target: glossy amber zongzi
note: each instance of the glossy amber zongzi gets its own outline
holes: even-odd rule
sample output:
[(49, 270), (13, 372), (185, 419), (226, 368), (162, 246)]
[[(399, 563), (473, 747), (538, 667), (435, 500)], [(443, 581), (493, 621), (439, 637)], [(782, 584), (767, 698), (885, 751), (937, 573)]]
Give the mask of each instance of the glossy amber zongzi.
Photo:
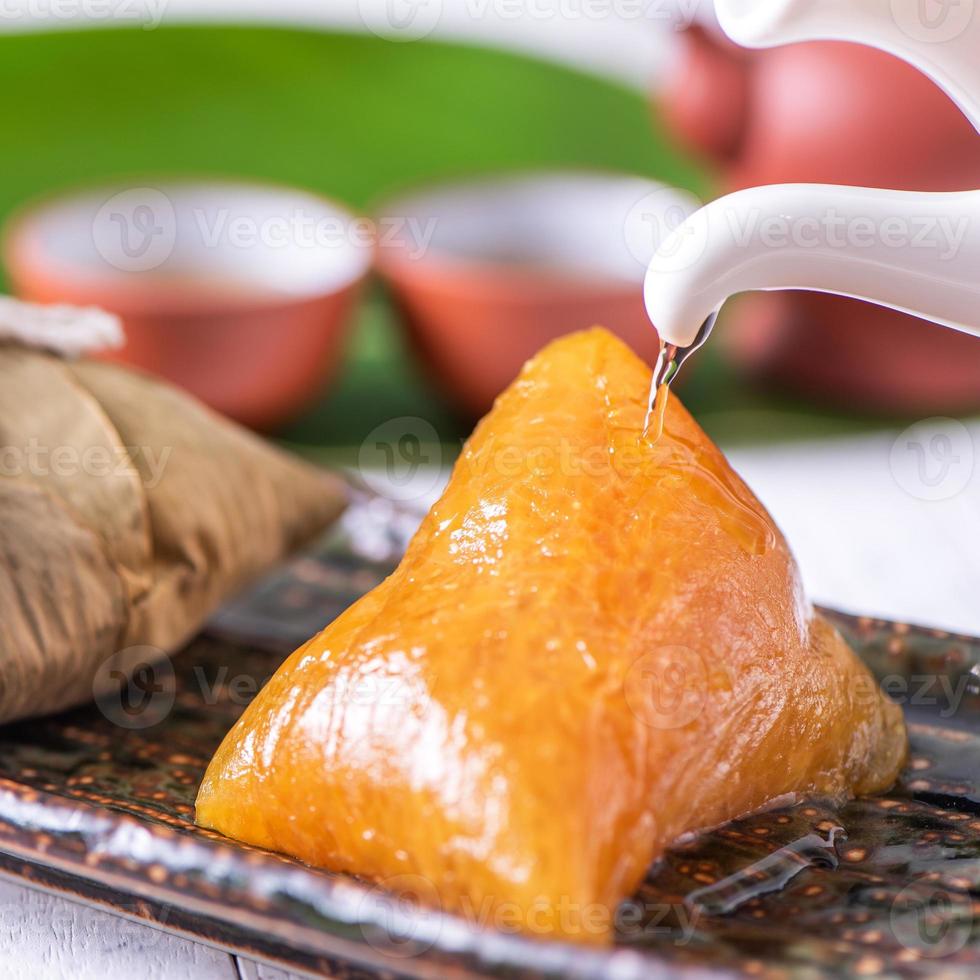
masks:
[(295, 855), (311, 863), (383, 880), (406, 874), (426, 879), (440, 907), (482, 923), (583, 940), (603, 939), (618, 903), (634, 891), (649, 865), (678, 835), (746, 813), (787, 792), (851, 795), (885, 789), (897, 775), (906, 747), (901, 711), (885, 699), (840, 636), (806, 604), (788, 547), (764, 510), (681, 406), (671, 401), (662, 438), (652, 446), (641, 437), (650, 370), (612, 335), (597, 329), (555, 342), (530, 362), (471, 438), (444, 494), (427, 517), (396, 572), (286, 661), (225, 740), (212, 762), (198, 796), (197, 821), (243, 841)]

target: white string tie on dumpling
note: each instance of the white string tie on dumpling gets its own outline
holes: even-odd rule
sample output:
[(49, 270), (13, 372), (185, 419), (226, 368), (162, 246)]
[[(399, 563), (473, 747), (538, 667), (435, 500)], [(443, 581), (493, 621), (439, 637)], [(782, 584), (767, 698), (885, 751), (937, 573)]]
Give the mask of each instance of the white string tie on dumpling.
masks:
[(97, 351), (121, 348), (125, 343), (125, 335), (119, 317), (96, 307), (76, 307), (68, 305), (46, 305), (24, 302), (8, 296), (0, 296), (0, 343), (10, 342), (50, 351), (64, 357), (72, 358)]

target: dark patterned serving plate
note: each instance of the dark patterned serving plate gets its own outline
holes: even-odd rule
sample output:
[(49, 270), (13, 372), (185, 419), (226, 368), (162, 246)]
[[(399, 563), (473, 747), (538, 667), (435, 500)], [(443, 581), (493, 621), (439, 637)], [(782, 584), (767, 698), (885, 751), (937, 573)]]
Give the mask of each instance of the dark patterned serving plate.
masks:
[(223, 735), (285, 654), (387, 574), (412, 521), (378, 501), (351, 517), (388, 530), (367, 542), (368, 559), (339, 534), (320, 554), (300, 560), (218, 618), (208, 633), (173, 661), (147, 662), (133, 682), (85, 709), (0, 729), (0, 872), (222, 947), (329, 976), (638, 978), (749, 975), (761, 977), (886, 976), (980, 977), (980, 640), (827, 612), (873, 669), (887, 690), (906, 707), (912, 742), (911, 758), (898, 786), (886, 797), (857, 800), (839, 808), (819, 799), (792, 802), (681, 842), (653, 867), (637, 895), (620, 909), (616, 942), (609, 949), (587, 949), (484, 930), (448, 915), (422, 910), (367, 884), (235, 843), (193, 825), (193, 799), (206, 765)]

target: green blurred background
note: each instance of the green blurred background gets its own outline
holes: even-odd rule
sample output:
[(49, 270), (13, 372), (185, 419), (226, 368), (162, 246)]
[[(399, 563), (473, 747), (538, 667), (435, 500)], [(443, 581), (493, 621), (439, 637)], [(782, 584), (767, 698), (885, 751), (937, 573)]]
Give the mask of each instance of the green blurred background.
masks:
[[(363, 212), (391, 191), (420, 181), (536, 167), (601, 167), (654, 177), (709, 197), (713, 180), (703, 167), (671, 146), (644, 96), (617, 84), (517, 54), (437, 42), (398, 44), (375, 37), (299, 30), (223, 26), (126, 29), (0, 36), (0, 110), (7, 150), (0, 163), (0, 218), (30, 198), (76, 183), (111, 178), (182, 173), (264, 178), (324, 192)], [(342, 378), (307, 415), (280, 434), (286, 441), (342, 461), (350, 458), (367, 432), (388, 418), (413, 415), (429, 419), (447, 445), (457, 444), (468, 428), (425, 383), (406, 348), (398, 320), (381, 287), (373, 283), (357, 316)], [(734, 378), (709, 345), (687, 380), (684, 399), (713, 436), (725, 442), (792, 437), (855, 429), (863, 423), (757, 394)]]

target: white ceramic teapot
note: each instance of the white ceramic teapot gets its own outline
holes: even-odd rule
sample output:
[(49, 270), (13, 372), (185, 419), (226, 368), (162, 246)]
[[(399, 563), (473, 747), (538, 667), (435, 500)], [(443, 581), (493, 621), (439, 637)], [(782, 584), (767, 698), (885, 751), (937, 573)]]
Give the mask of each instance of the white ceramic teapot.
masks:
[[(810, 184), (788, 184), (747, 189), (716, 200), (689, 217), (663, 241), (648, 270), (645, 289), (647, 310), (665, 345), (655, 376), (655, 385), (671, 380), (683, 358), (707, 339), (720, 306), (732, 295), (751, 290), (801, 289), (838, 294), (875, 303), (980, 336), (980, 191), (921, 193)], [(889, 52), (919, 68), (946, 91), (980, 131), (980, 13), (973, 0), (950, 3), (945, 0), (715, 0), (719, 23), (734, 41), (750, 47), (766, 47), (808, 40), (841, 40), (863, 43)]]

